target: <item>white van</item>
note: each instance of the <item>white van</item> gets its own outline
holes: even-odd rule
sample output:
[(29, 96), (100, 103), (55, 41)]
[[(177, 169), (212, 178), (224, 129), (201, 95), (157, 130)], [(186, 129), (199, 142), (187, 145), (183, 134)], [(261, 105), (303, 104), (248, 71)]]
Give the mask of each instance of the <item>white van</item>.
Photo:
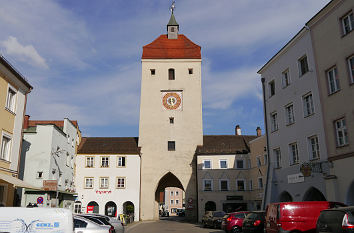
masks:
[(11, 207), (0, 207), (0, 232), (13, 232), (30, 233), (34, 232), (53, 233), (74, 233), (73, 222), (73, 218), (72, 213), (69, 209), (53, 208), (33, 208)]

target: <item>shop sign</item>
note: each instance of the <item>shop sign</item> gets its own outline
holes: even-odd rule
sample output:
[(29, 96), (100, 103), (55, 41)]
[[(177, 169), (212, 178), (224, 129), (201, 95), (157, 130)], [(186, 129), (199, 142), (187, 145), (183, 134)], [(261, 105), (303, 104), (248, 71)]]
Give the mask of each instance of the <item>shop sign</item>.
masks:
[(87, 213), (93, 213), (94, 207), (95, 206), (87, 206)]
[(113, 192), (109, 190), (110, 191), (102, 191), (96, 190), (96, 194), (110, 194)]
[(243, 196), (237, 195), (233, 195), (235, 196), (226, 196), (226, 199), (229, 200), (243, 200)]
[(304, 182), (304, 177), (302, 173), (298, 173), (296, 174), (288, 175), (287, 178), (288, 178), (288, 182), (289, 184), (294, 183), (299, 183)]
[(57, 191), (57, 180), (43, 180), (43, 189), (46, 191)]

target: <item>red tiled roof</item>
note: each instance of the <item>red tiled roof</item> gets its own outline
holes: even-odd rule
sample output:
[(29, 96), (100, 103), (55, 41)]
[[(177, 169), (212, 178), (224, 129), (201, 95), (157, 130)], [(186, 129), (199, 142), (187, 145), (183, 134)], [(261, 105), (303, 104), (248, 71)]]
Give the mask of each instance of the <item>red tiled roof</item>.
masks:
[(139, 154), (140, 150), (138, 146), (138, 137), (83, 137), (80, 144), (78, 148), (78, 154)]
[(258, 136), (246, 135), (203, 135), (203, 146), (197, 146), (196, 153), (198, 155), (206, 155), (223, 154), (250, 153), (249, 142), (254, 139)]
[(151, 43), (147, 45), (143, 46), (143, 50), (142, 59), (201, 59), (201, 46), (197, 45), (190, 40), (182, 34), (178, 34), (178, 39), (168, 39), (166, 35), (161, 35), (155, 40)]
[[(29, 120), (28, 125), (29, 127), (33, 127), (37, 125), (53, 124), (60, 128), (63, 128), (64, 126), (64, 121), (52, 121), (36, 120)], [(72, 124), (76, 127), (78, 127), (78, 122), (76, 121), (71, 121)]]

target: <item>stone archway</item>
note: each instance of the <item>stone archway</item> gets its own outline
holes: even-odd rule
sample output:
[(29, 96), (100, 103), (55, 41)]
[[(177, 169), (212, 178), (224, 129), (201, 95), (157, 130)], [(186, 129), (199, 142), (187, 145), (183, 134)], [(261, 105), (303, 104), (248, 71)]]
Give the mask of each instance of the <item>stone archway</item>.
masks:
[(135, 208), (134, 204), (130, 201), (127, 201), (123, 203), (123, 214), (130, 215), (134, 215), (135, 209)]
[(303, 197), (303, 201), (326, 201), (326, 199), (324, 195), (323, 195), (321, 191), (320, 192), (317, 188), (311, 187), (306, 191), (306, 192)]
[(286, 191), (283, 191), (279, 196), (279, 202), (292, 202), (293, 200), (292, 196)]
[(117, 215), (117, 205), (112, 201), (110, 201), (106, 203), (105, 208), (105, 215), (112, 217), (118, 216)]
[(216, 209), (216, 203), (212, 201), (209, 201), (205, 203), (205, 212), (208, 211), (215, 211)]
[(92, 201), (88, 203), (87, 206), (87, 213), (99, 213), (99, 206), (97, 202), (93, 201)]
[(155, 199), (156, 205), (154, 206), (158, 207), (155, 209), (155, 216), (159, 216), (159, 211), (165, 211), (164, 204), (165, 206), (165, 189), (169, 187), (175, 187), (180, 188), (183, 192), (185, 191), (183, 186), (179, 179), (173, 174), (173, 173), (169, 172), (163, 176), (160, 180), (157, 186), (155, 193)]
[(348, 189), (347, 196), (346, 204), (350, 206), (354, 205), (354, 181), (352, 181), (352, 182)]

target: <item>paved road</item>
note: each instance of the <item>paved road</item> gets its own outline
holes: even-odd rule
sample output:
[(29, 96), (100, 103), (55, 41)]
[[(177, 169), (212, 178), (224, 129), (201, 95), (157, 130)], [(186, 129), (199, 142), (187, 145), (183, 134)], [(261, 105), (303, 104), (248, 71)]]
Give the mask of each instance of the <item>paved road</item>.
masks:
[(162, 219), (158, 221), (147, 221), (135, 223), (132, 225), (127, 227), (125, 232), (128, 233), (171, 233), (169, 232), (178, 233), (223, 233), (225, 232), (219, 229), (214, 229), (204, 228), (200, 225), (196, 224), (193, 224), (181, 221), (181, 219), (170, 217), (171, 218)]

